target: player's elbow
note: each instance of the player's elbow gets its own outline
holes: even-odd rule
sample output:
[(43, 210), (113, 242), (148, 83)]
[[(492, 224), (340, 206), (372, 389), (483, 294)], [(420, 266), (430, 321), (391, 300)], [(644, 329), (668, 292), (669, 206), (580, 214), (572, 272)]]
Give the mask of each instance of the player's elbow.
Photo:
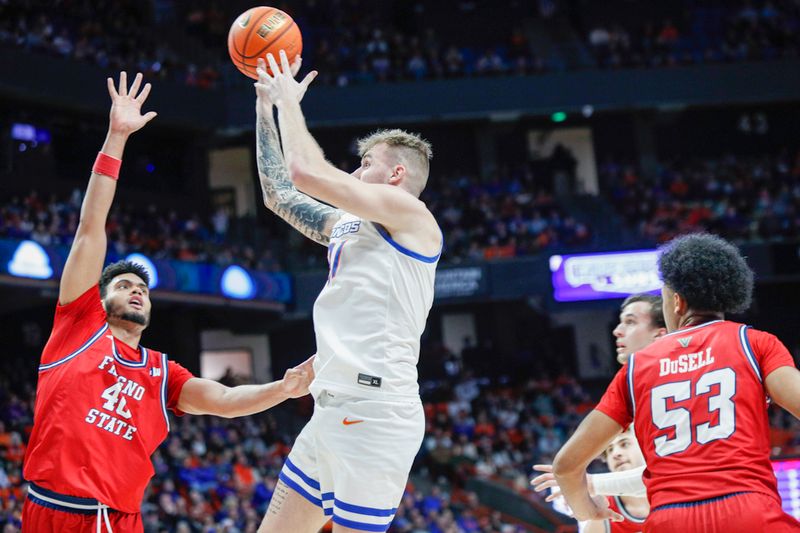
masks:
[(314, 187), (317, 181), (317, 177), (319, 173), (312, 163), (304, 159), (292, 161), (289, 167), (289, 174), (293, 185), (300, 191), (306, 194), (313, 195)]
[(560, 477), (572, 475), (586, 468), (576, 458), (571, 456), (568, 449), (563, 447), (556, 455), (553, 461), (553, 473), (557, 478)]

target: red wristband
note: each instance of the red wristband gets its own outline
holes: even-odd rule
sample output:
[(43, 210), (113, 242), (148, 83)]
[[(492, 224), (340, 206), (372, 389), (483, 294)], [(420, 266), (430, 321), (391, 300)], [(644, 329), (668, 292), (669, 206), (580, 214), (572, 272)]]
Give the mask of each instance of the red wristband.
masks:
[(117, 180), (119, 176), (119, 172), (122, 161), (118, 159), (103, 153), (104, 152), (99, 152), (92, 169), (93, 173), (101, 174), (111, 178)]

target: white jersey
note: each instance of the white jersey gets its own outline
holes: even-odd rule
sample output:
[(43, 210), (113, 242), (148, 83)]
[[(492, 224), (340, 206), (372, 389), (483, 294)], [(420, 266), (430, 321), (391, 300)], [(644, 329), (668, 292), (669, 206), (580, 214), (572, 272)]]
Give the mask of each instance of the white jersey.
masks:
[(409, 250), (395, 242), (384, 228), (377, 224), (346, 213), (338, 221), (332, 230), (328, 249), (329, 277), (315, 303), (313, 313), (317, 347), (317, 356), (314, 364), (315, 378), (310, 388), (316, 398), (322, 390), (337, 391), (359, 397), (385, 399), (418, 399), (417, 366), (421, 338), (433, 300), (435, 272), (439, 256), (424, 256)]

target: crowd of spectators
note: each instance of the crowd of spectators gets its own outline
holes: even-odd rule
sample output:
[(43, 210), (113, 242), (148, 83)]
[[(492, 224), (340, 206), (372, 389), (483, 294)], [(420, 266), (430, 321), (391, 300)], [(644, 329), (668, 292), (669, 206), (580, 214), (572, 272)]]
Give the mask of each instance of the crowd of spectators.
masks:
[[(208, 417), (173, 417), (169, 436), (152, 457), (155, 474), (146, 492), (142, 512), (146, 533), (235, 533), (255, 532), (273, 495), (278, 473), (302, 424), (310, 416), (311, 400), (307, 397), (258, 415), (231, 420)], [(475, 494), (451, 484), (450, 480), (438, 477), (438, 469), (427, 470), (428, 460), (420, 457), (389, 532), (397, 533), (521, 533), (526, 530), (480, 504)], [(0, 383), (0, 532), (11, 533), (19, 531), (22, 505), (26, 494), (22, 468), (26, 445), (33, 421), (34, 385), (32, 361), (5, 361)], [(433, 413), (441, 408), (426, 402), (426, 411)], [(436, 424), (429, 413), (429, 426)], [(429, 454), (427, 444), (422, 453)]]
[[(548, 26), (560, 21), (585, 36), (593, 65), (601, 67), (655, 67), (690, 63), (759, 60), (798, 56), (800, 44), (800, 7), (790, 0), (725, 2), (694, 2), (674, 7), (675, 16), (630, 18), (625, 5), (613, 5), (597, 20), (583, 21), (583, 12), (592, 8), (579, 2), (577, 7), (553, 0), (540, 0), (535, 7), (513, 0), (498, 2), (463, 1), (446, 5), (427, 0), (378, 6), (366, 0), (303, 1), (280, 6), (292, 13), (303, 31), (306, 62), (320, 72), (319, 83), (341, 86), (366, 83), (483, 76), (526, 75), (587, 66), (560, 56), (555, 45), (541, 57), (530, 41), (526, 21), (540, 19)], [(161, 1), (148, 6), (126, 0), (120, 2), (77, 0), (59, 2), (56, 10), (47, 1), (0, 2), (0, 44), (94, 63), (107, 70), (140, 70), (153, 79), (171, 79), (202, 88), (218, 87), (225, 80), (244, 82), (227, 58), (226, 36), (232, 20), (249, 5), (208, 0), (189, 3)]]
[[(493, 361), (492, 348), (467, 345), (458, 356), (441, 347), (426, 346), (426, 365), (442, 366), (438, 373), (423, 365), (421, 389), (427, 421), (426, 434), (390, 533), (520, 533), (528, 530), (482, 504), (467, 485), (471, 479), (483, 479), (511, 487), (541, 509), (543, 496), (532, 493), (528, 484), (533, 463), (548, 463), (597, 399), (555, 358), (542, 353), (545, 360), (526, 360), (526, 377), (508, 378), (496, 367), (493, 372), (473, 373), (477, 360)], [(146, 492), (142, 510), (146, 533), (255, 532), (271, 499), (279, 471), (300, 428), (311, 414), (312, 402), (308, 396), (254, 416), (230, 420), (204, 416), (172, 417), (170, 434), (153, 456), (155, 474)], [(0, 374), (0, 532), (18, 532), (25, 487), (21, 468), (32, 424), (36, 356), (28, 355), (3, 361)], [(781, 409), (771, 409), (771, 440), (773, 456), (800, 454), (800, 424)], [(20, 355), (39, 350), (43, 342), (41, 332), (23, 332), (28, 347), (17, 351)]]
[[(117, 202), (107, 218), (108, 249), (120, 258), (137, 251), (155, 259), (173, 259), (190, 262), (200, 262), (224, 266), (234, 263), (253, 269), (269, 272), (283, 270), (272, 246), (255, 247), (234, 238), (235, 228), (252, 226), (251, 218), (234, 219), (225, 207), (218, 209), (205, 218), (195, 212), (180, 215), (174, 210), (160, 210), (155, 205), (139, 206)], [(81, 191), (76, 190), (67, 198), (59, 198), (56, 194), (44, 199), (35, 190), (24, 196), (13, 196), (0, 207), (0, 238), (31, 239), (44, 246), (70, 245), (77, 229), (82, 199)]]
[(635, 165), (610, 161), (600, 165), (600, 177), (606, 185), (611, 200), (629, 228), (635, 228), (639, 237), (649, 242), (664, 242), (679, 234), (696, 231), (706, 230), (736, 241), (791, 240), (800, 235), (800, 152), (784, 151), (779, 154), (751, 157), (729, 155), (720, 158), (687, 159), (679, 158), (661, 163), (655, 173), (648, 177)]
[[(444, 262), (459, 262), (531, 255), (547, 248), (584, 245), (590, 240), (589, 228), (566, 212), (551, 194), (535, 187), (533, 175), (528, 169), (520, 169), (485, 182), (474, 176), (460, 175), (440, 180), (426, 191), (423, 197), (442, 226), (445, 237)], [(112, 208), (107, 225), (110, 251), (121, 258), (132, 252), (141, 252), (153, 259), (172, 259), (226, 266), (233, 263), (256, 270), (272, 272), (287, 269), (324, 268), (325, 257), (313, 243), (292, 235), (291, 229), (276, 217), (268, 216), (259, 222), (253, 217), (235, 217), (225, 208), (219, 208), (210, 213), (180, 212), (173, 208), (161, 209), (154, 204), (140, 205), (118, 201)], [(41, 196), (35, 191), (22, 195), (9, 195), (9, 200), (0, 205), (0, 238), (31, 239), (44, 246), (70, 245), (77, 228), (82, 197), (77, 189), (69, 197)]]
[(586, 36), (588, 45), (598, 66), (608, 68), (631, 67), (656, 67), (683, 64), (771, 60), (779, 58), (800, 56), (800, 6), (795, 2), (784, 0), (772, 0), (758, 1), (745, 0), (732, 2), (675, 2), (673, 17), (665, 14), (659, 19), (649, 13), (635, 21), (606, 10), (603, 22), (592, 25)]
[(451, 262), (483, 260), (531, 255), (554, 247), (575, 247), (588, 244), (592, 240), (589, 228), (569, 214), (548, 190), (536, 186), (534, 173), (526, 165), (509, 172), (498, 172), (492, 180), (482, 181), (469, 175), (453, 175), (437, 181), (439, 185), (425, 190), (422, 197), (443, 229), (445, 241), (445, 259)]
[(19, 48), (32, 52), (89, 62), (109, 71), (127, 70), (143, 72), (149, 79), (167, 79), (205, 88), (214, 87), (219, 77), (218, 68), (214, 61), (199, 65), (164, 39), (164, 33), (157, 30), (153, 10), (145, 3), (128, 0), (101, 1), (79, 0), (60, 1), (55, 3), (38, 0), (0, 2), (0, 46)]

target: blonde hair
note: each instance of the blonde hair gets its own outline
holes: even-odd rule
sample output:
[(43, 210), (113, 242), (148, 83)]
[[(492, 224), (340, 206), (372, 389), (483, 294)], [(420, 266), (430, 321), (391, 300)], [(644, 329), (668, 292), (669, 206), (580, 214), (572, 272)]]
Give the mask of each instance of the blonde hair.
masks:
[(374, 132), (366, 137), (359, 139), (357, 143), (359, 156), (363, 157), (367, 152), (379, 144), (384, 144), (393, 149), (408, 171), (411, 178), (408, 186), (414, 190), (409, 191), (419, 196), (426, 184), (430, 166), (429, 162), (433, 156), (431, 144), (418, 134), (399, 129), (383, 129)]

